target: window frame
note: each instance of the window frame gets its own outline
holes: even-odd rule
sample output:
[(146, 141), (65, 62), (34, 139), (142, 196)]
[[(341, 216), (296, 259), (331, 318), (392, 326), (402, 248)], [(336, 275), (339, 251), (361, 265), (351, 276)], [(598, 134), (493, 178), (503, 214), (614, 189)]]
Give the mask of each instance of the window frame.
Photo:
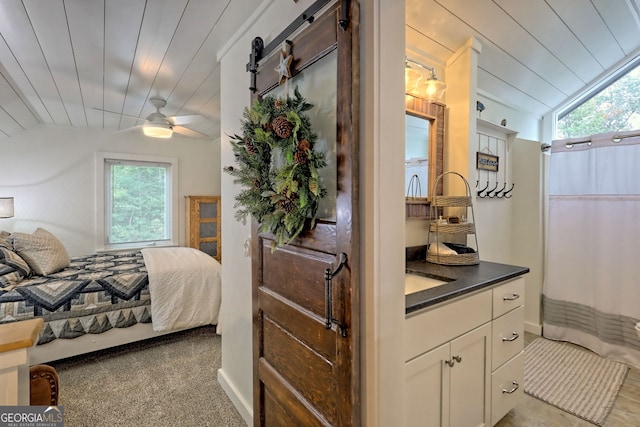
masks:
[(611, 71), (603, 73), (600, 77), (590, 84), (577, 94), (570, 99), (559, 106), (555, 109), (552, 115), (553, 119), (552, 134), (554, 139), (559, 138), (558, 133), (558, 121), (578, 108), (592, 98), (596, 96), (632, 71), (640, 66), (640, 55), (637, 55), (629, 60), (610, 69)]
[[(96, 156), (96, 252), (138, 249), (146, 247), (177, 246), (179, 238), (179, 222), (178, 171), (178, 159), (174, 157), (166, 157), (120, 153), (98, 152)], [(167, 239), (153, 241), (122, 243), (110, 243), (108, 237), (110, 215), (108, 210), (110, 206), (109, 196), (110, 186), (109, 178), (110, 172), (108, 165), (108, 161), (122, 162), (136, 164), (153, 163), (167, 165)]]

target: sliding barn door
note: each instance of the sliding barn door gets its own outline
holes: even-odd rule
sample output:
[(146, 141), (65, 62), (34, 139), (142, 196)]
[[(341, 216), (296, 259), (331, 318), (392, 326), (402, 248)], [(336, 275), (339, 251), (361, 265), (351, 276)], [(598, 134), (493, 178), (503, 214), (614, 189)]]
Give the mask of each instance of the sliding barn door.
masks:
[[(358, 264), (357, 135), (358, 122), (357, 41), (358, 10), (356, 1), (346, 8), (349, 20), (344, 30), (339, 21), (346, 16), (339, 2), (320, 15), (298, 34), (291, 36), (290, 52), (293, 56), (292, 77), (285, 85), (277, 86), (278, 74), (272, 70), (278, 65), (278, 59), (274, 54), (261, 61), (256, 80), (257, 96), (271, 95), (281, 96), (283, 91), (293, 92), (295, 86), (314, 107), (309, 113), (313, 129), (323, 142), (329, 165), (322, 170), (329, 191), (319, 210), (319, 219), (314, 229), (302, 235), (289, 245), (271, 251), (273, 236), (267, 233), (258, 233), (254, 223), (252, 235), (252, 257), (254, 348), (254, 426), (339, 426), (360, 425)], [(342, 259), (344, 263), (329, 283), (324, 279), (337, 269)]]

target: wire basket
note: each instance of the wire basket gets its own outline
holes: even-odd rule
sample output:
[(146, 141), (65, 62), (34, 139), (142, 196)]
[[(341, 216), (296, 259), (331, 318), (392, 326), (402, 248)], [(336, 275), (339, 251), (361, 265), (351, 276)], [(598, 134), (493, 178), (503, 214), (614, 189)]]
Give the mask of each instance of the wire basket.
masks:
[[(475, 239), (475, 252), (460, 253), (454, 254), (443, 254), (438, 250), (435, 254), (427, 250), (426, 260), (431, 263), (445, 265), (474, 265), (479, 264), (479, 255), (474, 213), (470, 187), (468, 182), (461, 174), (451, 171), (444, 173), (437, 177), (432, 188), (437, 188), (438, 183), (445, 176), (450, 174), (458, 177), (464, 182), (466, 195), (460, 196), (434, 196), (431, 207), (432, 211), (432, 219), (437, 217), (438, 208), (449, 207), (460, 207), (472, 212), (468, 217), (470, 222), (451, 224), (441, 224), (436, 221), (431, 222), (429, 226), (429, 247), (433, 242), (439, 247), (441, 242), (441, 234), (462, 234), (466, 235), (473, 234)], [(435, 242), (432, 241), (431, 234), (435, 235)]]

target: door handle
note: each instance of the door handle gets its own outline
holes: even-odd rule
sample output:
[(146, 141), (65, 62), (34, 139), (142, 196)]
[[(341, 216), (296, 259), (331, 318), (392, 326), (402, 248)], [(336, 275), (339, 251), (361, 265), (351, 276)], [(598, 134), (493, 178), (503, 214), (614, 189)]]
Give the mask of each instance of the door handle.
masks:
[(333, 317), (332, 313), (333, 309), (332, 304), (332, 279), (340, 272), (347, 262), (347, 256), (344, 252), (339, 255), (339, 263), (335, 270), (332, 271), (331, 268), (327, 268), (324, 275), (325, 281), (325, 329), (331, 329), (333, 322), (337, 325), (340, 331), (341, 337), (346, 337), (347, 333), (346, 327), (337, 322)]

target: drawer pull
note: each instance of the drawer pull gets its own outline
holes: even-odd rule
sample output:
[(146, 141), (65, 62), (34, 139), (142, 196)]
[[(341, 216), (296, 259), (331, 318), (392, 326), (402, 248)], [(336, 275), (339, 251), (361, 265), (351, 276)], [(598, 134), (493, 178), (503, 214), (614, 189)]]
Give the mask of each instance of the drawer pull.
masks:
[(461, 356), (457, 355), (455, 355), (454, 357), (453, 355), (453, 360), (454, 360), (459, 363), (462, 361), (462, 360)]
[(519, 387), (519, 384), (515, 380), (511, 382), (513, 386), (510, 390), (504, 389), (502, 389), (502, 393), (507, 394), (511, 394), (515, 392)]
[(502, 340), (504, 342), (511, 342), (516, 340), (519, 336), (519, 335), (516, 331), (512, 332), (512, 336), (509, 338), (507, 338), (503, 337)]
[(512, 293), (511, 295), (503, 297), (503, 300), (506, 301), (511, 301), (519, 299), (520, 295), (516, 293)]

